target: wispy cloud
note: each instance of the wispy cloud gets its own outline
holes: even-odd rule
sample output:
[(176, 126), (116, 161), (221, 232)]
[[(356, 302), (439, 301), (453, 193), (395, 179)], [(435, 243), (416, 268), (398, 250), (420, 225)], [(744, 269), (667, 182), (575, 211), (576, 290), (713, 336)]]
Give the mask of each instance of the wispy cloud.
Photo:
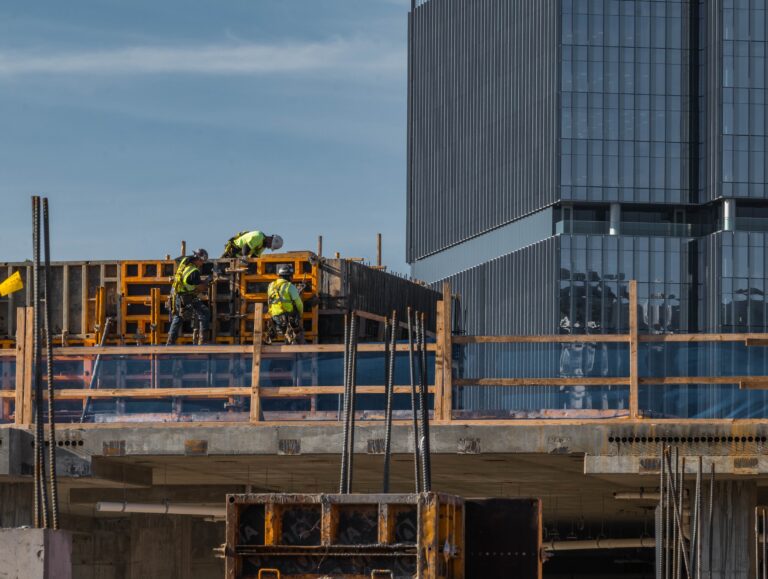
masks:
[(60, 53), (38, 53), (10, 51), (0, 51), (0, 76), (67, 74), (109, 75), (148, 74), (260, 75), (269, 74), (341, 70), (353, 73), (368, 72), (377, 74), (400, 73), (405, 69), (405, 49), (368, 41), (335, 39), (327, 42), (262, 44), (250, 43), (174, 47), (156, 46), (139, 46), (103, 51), (84, 51)]

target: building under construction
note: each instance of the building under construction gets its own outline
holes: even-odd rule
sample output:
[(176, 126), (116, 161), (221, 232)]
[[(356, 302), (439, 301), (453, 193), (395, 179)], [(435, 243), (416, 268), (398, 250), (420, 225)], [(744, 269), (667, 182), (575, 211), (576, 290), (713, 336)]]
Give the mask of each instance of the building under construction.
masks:
[[(767, 579), (768, 363), (765, 137), (765, 50), (768, 13), (757, 2), (673, 0), (418, 0), (409, 14), (409, 106), (408, 259), (420, 284), (377, 267), (308, 251), (212, 265), (219, 275), (206, 296), (213, 314), (210, 345), (194, 346), (189, 326), (175, 347), (166, 347), (171, 260), (53, 263), (48, 270), (49, 292), (34, 314), (34, 262), (2, 264), (0, 280), (19, 272), (26, 289), (0, 299), (0, 566), (12, 576), (70, 576), (35, 571), (66, 552), (73, 578), (190, 577), (483, 578), (694, 577)], [(266, 288), (283, 262), (293, 264), (305, 304), (305, 345), (264, 342)], [(39, 466), (45, 443), (55, 459), (61, 535), (14, 530), (38, 522)], [(50, 309), (50, 381), (35, 370), (40, 348), (35, 336), (41, 309)], [(426, 419), (417, 417), (416, 382), (421, 382)], [(425, 314), (417, 332), (408, 309)], [(417, 368), (409, 347), (416, 335)]]

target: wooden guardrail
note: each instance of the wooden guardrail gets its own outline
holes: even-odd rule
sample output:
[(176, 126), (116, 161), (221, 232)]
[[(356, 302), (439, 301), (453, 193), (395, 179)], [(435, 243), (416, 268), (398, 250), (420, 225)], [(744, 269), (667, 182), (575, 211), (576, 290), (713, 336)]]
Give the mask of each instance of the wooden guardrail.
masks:
[[(628, 419), (640, 419), (639, 390), (641, 385), (736, 384), (745, 389), (768, 389), (768, 376), (689, 376), (641, 377), (639, 370), (639, 343), (662, 343), (741, 342), (748, 346), (768, 346), (768, 334), (745, 333), (723, 334), (681, 334), (649, 335), (639, 334), (637, 282), (629, 281), (629, 334), (514, 336), (452, 336), (451, 299), (438, 301), (435, 322), (435, 341), (427, 344), (428, 351), (434, 353), (434, 383), (429, 385), (429, 392), (434, 395), (433, 418), (446, 423), (454, 418), (453, 387), (608, 386), (628, 386)], [(136, 361), (147, 360), (152, 364), (148, 387), (63, 388), (56, 391), (58, 399), (64, 401), (118, 399), (250, 399), (250, 422), (263, 422), (263, 401), (270, 399), (312, 399), (313, 408), (319, 395), (343, 395), (343, 385), (306, 384), (266, 386), (262, 377), (265, 360), (272, 361), (303, 354), (344, 353), (344, 344), (264, 345), (259, 334), (261, 327), (257, 324), (252, 345), (57, 347), (54, 352), (57, 359), (89, 360), (81, 377), (56, 376), (60, 379), (82, 380), (87, 385), (94, 357), (102, 355)], [(484, 377), (470, 378), (453, 376), (453, 346), (476, 344), (572, 344), (576, 343), (625, 343), (629, 345), (629, 375), (612, 377), (599, 376), (494, 378)], [(167, 374), (160, 375), (159, 362), (174, 356), (201, 359), (227, 355), (251, 362), (250, 386), (233, 379), (224, 386), (188, 387), (166, 387), (162, 385), (171, 380)], [(15, 424), (26, 427), (32, 420), (32, 369), (31, 364), (32, 316), (31, 308), (18, 308), (16, 350), (0, 350), (0, 360), (16, 358), (15, 389), (0, 389), (0, 405), (7, 410), (9, 401), (15, 403)], [(360, 343), (357, 350), (362, 353), (384, 353), (385, 345), (377, 343)], [(384, 385), (357, 386), (359, 394), (384, 394)], [(395, 394), (407, 394), (411, 389), (406, 386), (395, 386)], [(408, 344), (398, 344), (397, 352), (408, 352)], [(443, 296), (451, 296), (450, 286), (444, 283)], [(255, 315), (259, 316), (262, 305), (258, 303)]]

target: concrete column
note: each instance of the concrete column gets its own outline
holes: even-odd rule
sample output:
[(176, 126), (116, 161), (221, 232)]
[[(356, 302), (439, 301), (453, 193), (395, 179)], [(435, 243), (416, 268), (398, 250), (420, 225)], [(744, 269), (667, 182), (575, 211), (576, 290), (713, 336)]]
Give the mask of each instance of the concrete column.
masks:
[(727, 231), (731, 231), (735, 230), (736, 224), (736, 199), (723, 199), (723, 230)]
[[(711, 575), (709, 561), (710, 538), (708, 530), (705, 525), (702, 535), (702, 576), (714, 579), (751, 579), (754, 575), (754, 514), (757, 503), (757, 486), (755, 480), (745, 481), (729, 480), (715, 483), (713, 523), (713, 533), (711, 539), (712, 556)], [(705, 508), (705, 517), (708, 516), (706, 501), (709, 495), (709, 488), (704, 484)]]
[(609, 213), (609, 235), (620, 235), (621, 229), (621, 205), (618, 203), (611, 203)]

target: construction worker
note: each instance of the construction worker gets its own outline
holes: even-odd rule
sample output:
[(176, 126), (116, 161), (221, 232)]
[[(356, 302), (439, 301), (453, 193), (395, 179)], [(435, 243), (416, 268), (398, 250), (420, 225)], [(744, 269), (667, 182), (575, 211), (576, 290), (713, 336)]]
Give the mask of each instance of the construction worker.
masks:
[(287, 341), (292, 341), (296, 343), (304, 343), (302, 318), (304, 306), (297, 288), (293, 285), (292, 280), (294, 272), (293, 265), (285, 264), (279, 267), (277, 273), (279, 277), (269, 285), (267, 293), (270, 315), (275, 326), (279, 332), (285, 336)]
[(172, 282), (171, 300), (172, 318), (168, 336), (167, 345), (176, 344), (184, 319), (196, 318), (198, 333), (197, 343), (202, 344), (206, 342), (210, 323), (210, 311), (208, 307), (200, 298), (199, 293), (207, 286), (202, 281), (200, 268), (208, 259), (208, 254), (206, 250), (201, 248), (194, 252), (192, 256), (181, 258)]
[(266, 248), (276, 251), (283, 247), (283, 239), (278, 235), (265, 235), (262, 231), (255, 230), (251, 231), (241, 232), (228, 240), (222, 258), (231, 258), (238, 257), (249, 258), (254, 257), (258, 259)]

